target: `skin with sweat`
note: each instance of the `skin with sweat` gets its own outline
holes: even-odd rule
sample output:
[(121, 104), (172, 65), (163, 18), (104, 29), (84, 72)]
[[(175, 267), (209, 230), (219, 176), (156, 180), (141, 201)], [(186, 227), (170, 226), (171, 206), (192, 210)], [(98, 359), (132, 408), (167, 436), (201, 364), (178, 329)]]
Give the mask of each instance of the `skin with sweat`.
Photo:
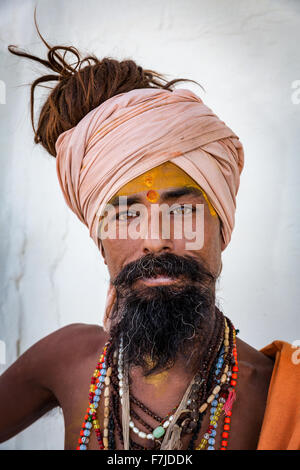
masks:
[[(75, 449), (88, 404), (88, 396), (91, 377), (108, 336), (100, 326), (77, 323), (69, 325), (47, 336), (28, 349), (0, 378), (0, 413), (2, 417), (0, 428), (0, 442), (6, 440), (22, 430), (48, 411), (60, 406), (63, 413), (65, 425), (65, 449)], [(205, 193), (184, 171), (169, 162), (142, 175), (121, 189), (111, 202), (115, 203), (119, 196), (128, 196), (128, 201), (139, 202), (145, 205), (149, 212), (153, 203), (166, 203), (171, 206), (176, 203), (179, 213), (183, 204), (204, 204), (204, 246), (199, 250), (186, 250), (186, 239), (172, 239), (172, 231), (169, 239), (162, 238), (161, 234), (136, 240), (126, 239), (106, 239), (102, 241), (102, 254), (112, 280), (125, 265), (149, 253), (157, 254), (172, 253), (182, 256), (189, 255), (204, 263), (217, 276), (221, 269), (221, 238), (220, 221)], [(237, 398), (233, 406), (231, 428), (228, 449), (256, 449), (265, 409), (269, 384), (274, 364), (272, 360), (237, 337), (237, 346), (239, 366), (238, 378), (236, 390)], [(145, 378), (140, 367), (133, 367), (131, 373), (133, 394), (158, 415), (166, 416), (181, 399), (192, 377), (190, 369), (182, 357), (178, 357), (173, 368)], [(208, 426), (209, 414), (204, 418), (196, 445), (199, 443)], [(99, 449), (95, 434), (92, 431), (88, 449)], [(99, 401), (98, 416), (101, 428), (103, 423), (103, 400)], [(174, 282), (171, 279), (159, 278), (153, 281), (159, 285)], [(158, 425), (142, 412), (141, 416), (151, 425)], [(183, 449), (187, 448), (190, 439), (186, 435), (183, 440)], [(218, 429), (215, 448), (220, 448), (220, 433)], [(145, 441), (135, 436), (135, 441), (145, 446)], [(133, 218), (137, 215), (129, 212), (127, 221)], [(122, 448), (118, 436), (116, 442), (117, 449)], [(138, 282), (150, 282), (145, 279)], [(22, 394), (22, 405), (19, 399)]]

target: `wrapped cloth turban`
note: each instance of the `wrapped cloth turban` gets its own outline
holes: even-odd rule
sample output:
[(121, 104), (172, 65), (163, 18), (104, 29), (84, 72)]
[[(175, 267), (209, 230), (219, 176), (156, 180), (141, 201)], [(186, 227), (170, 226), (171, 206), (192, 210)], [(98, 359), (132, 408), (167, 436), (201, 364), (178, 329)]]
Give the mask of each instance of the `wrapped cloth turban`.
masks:
[(240, 176), (244, 163), (243, 147), (235, 133), (208, 108), (196, 94), (186, 89), (178, 89), (171, 91), (160, 89), (146, 88), (133, 90), (112, 97), (91, 111), (74, 127), (61, 134), (56, 142), (57, 162), (57, 173), (64, 197), (69, 207), (88, 228), (91, 236), (99, 248), (98, 228), (99, 218), (109, 200), (128, 182), (147, 171), (167, 161), (174, 163), (194, 179), (205, 192), (221, 221), (222, 239), (222, 250), (228, 245), (234, 225), (237, 192), (239, 187)]

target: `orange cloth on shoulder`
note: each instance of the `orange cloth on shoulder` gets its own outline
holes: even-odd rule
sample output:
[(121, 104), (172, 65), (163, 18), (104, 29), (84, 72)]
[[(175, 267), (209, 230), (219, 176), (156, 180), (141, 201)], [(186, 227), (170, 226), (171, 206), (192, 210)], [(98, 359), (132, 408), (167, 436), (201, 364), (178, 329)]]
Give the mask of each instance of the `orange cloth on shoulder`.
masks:
[(300, 356), (298, 351), (288, 343), (283, 341), (276, 340), (259, 351), (275, 360), (274, 367), (269, 387), (266, 407), (260, 435), (257, 450), (300, 450), (300, 363), (296, 363)]

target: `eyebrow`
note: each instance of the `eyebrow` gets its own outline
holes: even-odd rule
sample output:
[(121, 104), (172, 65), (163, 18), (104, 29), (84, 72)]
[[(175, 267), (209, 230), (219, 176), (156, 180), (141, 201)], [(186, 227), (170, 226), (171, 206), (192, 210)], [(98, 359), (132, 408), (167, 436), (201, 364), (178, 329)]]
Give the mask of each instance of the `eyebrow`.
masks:
[(116, 196), (111, 200), (110, 204), (115, 207), (120, 205), (121, 206), (129, 206), (133, 204), (140, 203), (141, 203), (141, 197), (139, 196), (135, 196), (127, 197), (127, 204), (122, 204), (122, 199), (119, 198), (124, 198), (124, 196)]
[(161, 200), (164, 201), (171, 199), (176, 199), (187, 195), (202, 196), (202, 194), (201, 190), (195, 187), (182, 187), (180, 188), (179, 188), (163, 192), (161, 195)]
[[(163, 192), (160, 198), (161, 202), (165, 202), (167, 200), (173, 199), (177, 199), (183, 196), (189, 195), (202, 196), (201, 190), (195, 187), (182, 187)], [(142, 202), (141, 196), (132, 196), (127, 198), (127, 206), (138, 203)], [(125, 204), (121, 204), (122, 200), (119, 198), (124, 198), (124, 196), (116, 196), (111, 200), (110, 204), (115, 207), (121, 205), (125, 206)]]

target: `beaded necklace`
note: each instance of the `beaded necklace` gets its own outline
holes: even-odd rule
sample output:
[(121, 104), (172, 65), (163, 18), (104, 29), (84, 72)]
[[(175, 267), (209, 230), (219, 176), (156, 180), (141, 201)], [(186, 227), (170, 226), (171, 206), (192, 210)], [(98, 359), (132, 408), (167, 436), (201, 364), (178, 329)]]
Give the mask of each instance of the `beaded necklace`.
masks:
[[(160, 425), (147, 434), (139, 429), (133, 422), (132, 416), (130, 416), (129, 421), (129, 426), (131, 430), (132, 428), (133, 433), (137, 434), (140, 438), (155, 441), (153, 440), (158, 439), (164, 434), (166, 429), (173, 420), (173, 415), (168, 415), (162, 419), (151, 412), (152, 417), (158, 421), (160, 421)], [(118, 360), (119, 358), (118, 367), (118, 372), (123, 380), (123, 368), (122, 364), (123, 354), (123, 338), (121, 338), (119, 349), (119, 353)], [(119, 382), (119, 392), (121, 398), (123, 395), (123, 383), (121, 379)], [(137, 416), (136, 412), (134, 416)]]
[(79, 450), (87, 450), (87, 446), (89, 442), (89, 438), (93, 425), (100, 449), (104, 450), (104, 442), (108, 444), (107, 438), (102, 438), (100, 427), (96, 412), (98, 407), (101, 394), (106, 377), (109, 378), (111, 374), (111, 368), (107, 370), (105, 359), (106, 354), (109, 343), (106, 343), (104, 347), (103, 352), (100, 357), (92, 377), (89, 394), (89, 406), (86, 411), (87, 414), (84, 417), (84, 421), (80, 433), (80, 437), (78, 440), (79, 444), (76, 449)]
[[(216, 366), (215, 373), (218, 378), (217, 381), (218, 385), (216, 385), (205, 403), (199, 409), (200, 414), (203, 414), (209, 405), (211, 405), (210, 415), (210, 424), (199, 445), (196, 450), (204, 449), (207, 443), (208, 445), (207, 450), (214, 450), (216, 431), (219, 418), (226, 402), (226, 392), (220, 392), (222, 384), (228, 383), (232, 386), (236, 386), (236, 372), (234, 372), (232, 379), (230, 379), (231, 373), (227, 364), (226, 364), (222, 374), (222, 367), (224, 363), (224, 356), (228, 356), (229, 338), (229, 328), (226, 323), (224, 344), (219, 354)], [(129, 425), (133, 432), (141, 438), (152, 440), (161, 438), (164, 434), (170, 423), (173, 419), (173, 415), (166, 419), (158, 426), (154, 429), (152, 433), (147, 434), (139, 429), (134, 423), (131, 417)], [(231, 409), (233, 396), (233, 390), (231, 387), (229, 394), (231, 394), (225, 412), (226, 416), (225, 418), (222, 447), (227, 446), (227, 442), (228, 434), (231, 412), (229, 408), (229, 402)], [(232, 353), (236, 356), (236, 348), (235, 346)], [(119, 357), (122, 361), (122, 353), (119, 352)], [(122, 351), (122, 342), (121, 342), (119, 351)], [(235, 368), (237, 367), (236, 358), (235, 358)], [(190, 405), (191, 401), (190, 399), (187, 404)], [(200, 419), (197, 415), (196, 419)], [(121, 367), (119, 372), (122, 372)]]
[[(235, 391), (238, 368), (237, 353), (235, 337), (236, 333), (230, 321), (225, 319), (225, 336), (222, 348), (217, 360), (215, 372), (217, 384), (213, 389), (206, 402), (201, 405), (193, 419), (189, 424), (193, 423), (195, 425), (187, 429), (195, 432), (193, 439), (197, 436), (196, 432), (199, 428), (204, 414), (210, 404), (210, 423), (200, 443), (195, 450), (214, 450), (218, 421), (223, 410), (225, 416), (222, 437), (221, 450), (226, 450), (229, 436), (232, 404), (235, 399)], [(100, 450), (107, 450), (114, 447), (114, 421), (109, 409), (112, 404), (112, 397), (109, 392), (111, 383), (112, 367), (107, 367), (106, 354), (112, 343), (108, 341), (105, 345), (94, 372), (91, 381), (89, 397), (89, 406), (86, 411), (76, 450), (87, 450), (91, 431), (94, 427)], [(173, 418), (172, 411), (162, 421), (159, 416), (160, 425), (147, 434), (136, 427), (131, 417), (129, 423), (130, 428), (141, 438), (151, 440), (158, 439), (164, 435)], [(97, 410), (104, 385), (104, 410), (103, 437), (97, 417)], [(119, 392), (120, 402), (122, 406), (122, 387), (123, 373), (120, 360), (118, 367)], [(115, 368), (117, 360), (117, 349), (113, 354), (113, 364)], [(145, 449), (138, 444), (131, 441), (133, 448)], [(232, 358), (227, 356), (230, 344), (232, 348)], [(229, 363), (231, 358), (234, 364), (231, 372)], [(120, 343), (119, 352), (122, 360), (122, 349)], [(186, 403), (190, 404), (195, 401), (195, 397)], [(227, 321), (231, 326), (231, 339), (229, 335), (230, 331)], [(119, 427), (119, 433), (122, 443), (121, 432)], [(224, 390), (220, 390), (224, 384)], [(109, 446), (109, 439), (112, 445)]]
[[(218, 421), (223, 410), (225, 415), (221, 446), (220, 450), (225, 450), (228, 445), (228, 441), (230, 426), (232, 412), (231, 410), (233, 402), (235, 398), (235, 391), (238, 367), (237, 362), (237, 353), (235, 339), (235, 329), (233, 332), (233, 342), (234, 340), (233, 355), (235, 364), (232, 368), (233, 372), (229, 371), (228, 370), (226, 379), (223, 374), (219, 382), (221, 383), (230, 382), (231, 386), (226, 400), (226, 392), (217, 393), (211, 403), (210, 414), (210, 423), (200, 443), (195, 450), (203, 450), (207, 447), (207, 450), (215, 450), (215, 439), (218, 425)], [(222, 366), (222, 360), (219, 359), (219, 365)], [(218, 368), (215, 373), (218, 374)]]
[[(194, 384), (189, 386), (190, 392), (191, 392), (190, 409), (183, 409), (177, 416), (183, 421), (182, 428), (182, 432), (187, 433), (195, 432), (196, 429), (199, 429), (203, 415), (199, 414), (198, 409), (202, 400), (206, 393), (206, 387), (209, 382), (201, 378), (201, 375), (197, 374), (194, 379)], [(204, 360), (203, 365), (204, 377), (206, 370), (209, 376), (211, 373), (211, 367), (214, 357), (213, 351), (218, 351), (221, 345), (220, 340), (224, 335), (224, 316), (216, 307), (216, 320), (215, 332), (211, 346), (209, 348)], [(166, 439), (168, 433), (165, 430), (170, 426), (170, 419), (168, 423), (165, 424), (166, 428), (162, 426), (158, 426), (156, 433), (155, 443), (159, 444), (162, 449), (171, 441), (169, 436), (167, 441)], [(118, 409), (112, 410), (119, 432), (121, 443), (124, 444), (122, 438), (122, 430), (123, 424), (120, 423)], [(123, 396), (123, 390), (120, 394), (119, 383), (113, 384), (114, 392)], [(133, 448), (143, 450), (146, 449), (133, 441), (132, 442)], [(154, 414), (142, 404), (141, 409), (151, 416)], [(118, 368), (118, 377), (123, 378), (123, 372), (119, 363)], [(140, 431), (135, 425), (135, 434), (142, 433), (139, 437), (143, 437), (143, 431)], [(159, 440), (159, 433), (161, 436), (166, 432), (162, 444)], [(122, 360), (122, 348), (119, 347), (119, 355)], [(190, 416), (183, 415), (183, 418), (180, 413), (185, 413), (190, 412)], [(201, 389), (203, 381), (204, 380), (204, 387)], [(126, 434), (126, 426), (123, 430)], [(151, 439), (152, 435), (147, 437)], [(208, 388), (208, 390), (212, 390), (212, 388)], [(159, 417), (157, 421), (161, 421)], [(178, 440), (178, 432), (177, 434), (177, 442)], [(152, 430), (150, 426), (150, 432)], [(187, 408), (187, 406), (182, 407)]]

